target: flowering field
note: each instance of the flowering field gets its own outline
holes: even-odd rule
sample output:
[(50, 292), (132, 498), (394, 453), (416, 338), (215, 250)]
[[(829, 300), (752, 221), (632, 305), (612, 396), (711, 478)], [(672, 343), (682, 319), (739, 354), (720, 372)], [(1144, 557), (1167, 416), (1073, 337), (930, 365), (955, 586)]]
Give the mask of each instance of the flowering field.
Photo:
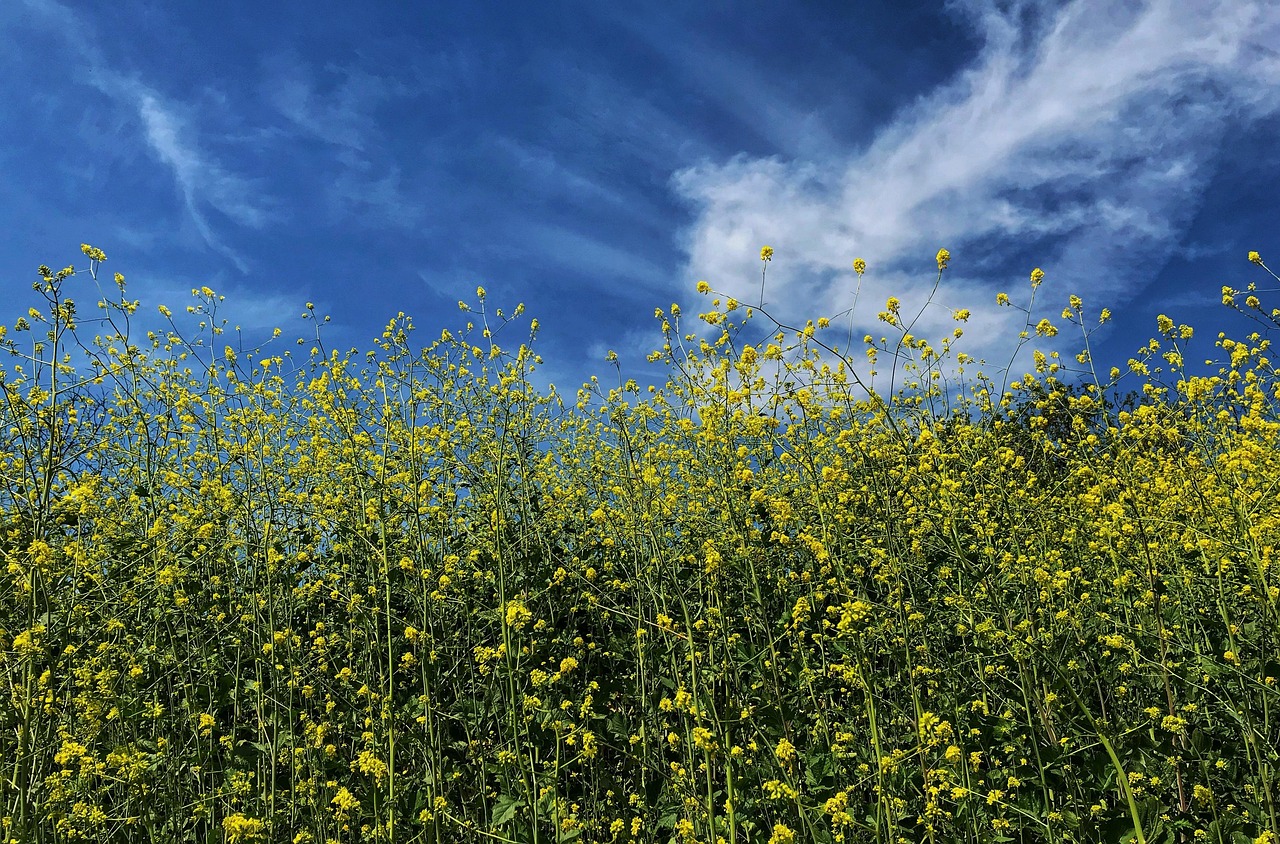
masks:
[[(1219, 338), (1220, 374), (1191, 378), (1181, 361), (1194, 332), (1167, 318), (1128, 372), (1094, 373), (1086, 343), (1099, 322), (1075, 296), (1053, 321), (1032, 316), (1042, 273), (1032, 275), (1023, 344), (1075, 327), (1086, 346), (1077, 359), (1037, 353), (1032, 374), (987, 376), (954, 347), (965, 325), (936, 346), (918, 338), (896, 299), (880, 315), (886, 335), (847, 348), (839, 316), (792, 328), (713, 292), (701, 323), (659, 310), (664, 388), (592, 380), (573, 397), (537, 389), (536, 324), (485, 305), (461, 303), (463, 328), (423, 337), (402, 313), (368, 352), (331, 350), (313, 308), (311, 339), (249, 347), (217, 316), (221, 298), (205, 288), (151, 333), (135, 327), (145, 313), (100, 271), (105, 255), (86, 245), (87, 269), (42, 272), (36, 286), (49, 305), (0, 330), (0, 424), (0, 671), (0, 798), (5, 838), (21, 842), (813, 842), (1279, 842), (1280, 510), (1280, 396), (1265, 331), (1239, 342)], [(1239, 308), (1276, 328), (1252, 294)], [(102, 299), (91, 324), (72, 301)]]

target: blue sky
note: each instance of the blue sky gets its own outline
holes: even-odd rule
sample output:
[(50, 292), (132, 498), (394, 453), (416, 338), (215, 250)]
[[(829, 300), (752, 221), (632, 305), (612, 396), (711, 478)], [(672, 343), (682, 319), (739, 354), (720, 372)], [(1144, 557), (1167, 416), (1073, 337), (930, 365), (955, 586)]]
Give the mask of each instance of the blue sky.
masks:
[(227, 296), (227, 315), (251, 335), (278, 326), (297, 337), (304, 302), (331, 316), (332, 345), (366, 347), (391, 315), (411, 313), (426, 339), (459, 322), (457, 303), (485, 285), (495, 307), (523, 302), (540, 323), (546, 376), (571, 393), (616, 348), (624, 374), (646, 380), (656, 373), (643, 356), (659, 342), (652, 310), (678, 301), (690, 315), (706, 305), (693, 291), (698, 279), (750, 302), (758, 297), (761, 244), (775, 247), (766, 301), (788, 320), (834, 314), (854, 304), (853, 258), (869, 262), (854, 315), (857, 332), (883, 333), (874, 315), (893, 294), (912, 312), (934, 281), (934, 252), (948, 247), (953, 263), (917, 333), (933, 337), (953, 326), (947, 307), (973, 311), (961, 349), (1002, 363), (1025, 316), (994, 305), (999, 290), (1024, 300), (1031, 268), (1044, 267), (1043, 315), (1055, 317), (1073, 292), (1118, 317), (1093, 339), (1099, 363), (1123, 362), (1154, 330), (1158, 312), (1199, 328), (1194, 358), (1210, 357), (1217, 329), (1244, 330), (1219, 304), (1221, 286), (1269, 279), (1244, 259), (1248, 249), (1280, 257), (1280, 4), (1258, 0), (859, 2), (770, 3), (418, 3), (8, 0), (0, 4), (0, 167), (0, 324), (25, 311), (36, 264), (82, 263), (81, 241), (100, 246), (146, 308), (186, 305), (191, 287), (208, 285)]

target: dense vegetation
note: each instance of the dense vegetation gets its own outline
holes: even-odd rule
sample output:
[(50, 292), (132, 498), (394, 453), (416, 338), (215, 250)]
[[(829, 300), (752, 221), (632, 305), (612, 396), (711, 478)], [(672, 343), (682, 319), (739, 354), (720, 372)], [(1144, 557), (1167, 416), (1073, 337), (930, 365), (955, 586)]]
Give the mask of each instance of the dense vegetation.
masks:
[[(1114, 398), (1122, 373), (1095, 374), (1086, 345), (1098, 323), (1075, 296), (1057, 323), (1027, 315), (1024, 344), (1075, 324), (1086, 344), (1077, 360), (1037, 352), (1034, 372), (1005, 384), (953, 347), (963, 328), (935, 346), (915, 337), (896, 299), (880, 315), (887, 334), (852, 356), (831, 320), (790, 328), (733, 300), (713, 300), (707, 341), (681, 324), (678, 307), (658, 312), (664, 342), (651, 358), (670, 374), (662, 389), (591, 381), (572, 399), (534, 388), (536, 322), (462, 302), (467, 327), (423, 343), (401, 313), (368, 353), (329, 350), (320, 324), (296, 357), (270, 343), (249, 350), (220, 318), (213, 290), (145, 336), (118, 274), (90, 343), (72, 298), (94, 294), (104, 254), (87, 245), (88, 271), (41, 269), (36, 288), (49, 304), (0, 332), (11, 359), (0, 370), (0, 662), (8, 700), (0, 710), (0, 795), (6, 839), (24, 841), (835, 842), (1279, 842), (1280, 576), (1273, 565), (1280, 540), (1280, 395), (1264, 331), (1238, 343), (1221, 337), (1222, 371), (1192, 378), (1181, 361), (1193, 330), (1168, 320), (1123, 377), (1140, 381), (1126, 405)], [(496, 342), (520, 329), (531, 338), (506, 350)], [(1252, 294), (1240, 309), (1269, 320)]]

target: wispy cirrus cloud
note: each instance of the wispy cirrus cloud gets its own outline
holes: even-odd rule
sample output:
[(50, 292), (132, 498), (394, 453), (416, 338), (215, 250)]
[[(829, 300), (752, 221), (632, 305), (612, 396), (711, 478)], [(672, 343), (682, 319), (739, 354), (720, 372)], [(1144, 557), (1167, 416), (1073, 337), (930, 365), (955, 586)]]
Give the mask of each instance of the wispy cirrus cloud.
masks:
[(409, 230), (422, 223), (426, 210), (416, 192), (405, 187), (403, 169), (386, 147), (382, 108), (430, 91), (433, 84), (414, 69), (408, 69), (409, 81), (390, 76), (371, 73), (359, 67), (330, 64), (322, 68), (311, 67), (297, 57), (285, 55), (268, 60), (263, 96), (286, 119), (293, 133), (335, 147), (338, 153), (326, 161), (329, 174), (323, 179), (325, 199), (332, 217), (343, 222), (357, 220)]
[[(1097, 307), (1124, 302), (1150, 278), (1149, 263), (1168, 255), (1193, 217), (1227, 131), (1280, 113), (1280, 60), (1261, 46), (1280, 37), (1280, 6), (1261, 0), (1156, 0), (1144, 3), (1073, 0), (1064, 3), (967, 0), (951, 6), (970, 23), (982, 44), (973, 61), (947, 84), (900, 112), (869, 146), (838, 162), (745, 157), (683, 169), (674, 178), (673, 185), (696, 209), (697, 218), (685, 234), (690, 273), (750, 302), (758, 295), (760, 244), (771, 243), (779, 252), (769, 271), (768, 300), (789, 316), (839, 312), (853, 304), (852, 257), (863, 256), (872, 266), (854, 322), (879, 334), (874, 317), (888, 294), (900, 297), (913, 314), (932, 284), (932, 253), (946, 245), (955, 259), (937, 299), (943, 306), (971, 309), (970, 350), (999, 361), (1010, 351), (1025, 315), (995, 307), (994, 292), (1025, 280), (1029, 266), (1015, 269), (986, 256), (995, 253), (1029, 255), (1051, 275), (1041, 294), (1088, 292)], [(945, 307), (926, 313), (916, 331), (945, 331), (952, 323)]]
[[(396, 79), (367, 72), (359, 68), (330, 65), (314, 72), (298, 58), (274, 57), (268, 64), (267, 75), (269, 82), (264, 87), (264, 97), (297, 129), (324, 142), (359, 153), (366, 153), (377, 137), (377, 121), (374, 114), (385, 102), (414, 93), (410, 87)], [(316, 74), (322, 74), (335, 80), (332, 85), (322, 86)]]
[(214, 210), (240, 225), (255, 229), (263, 228), (273, 216), (261, 200), (262, 192), (255, 182), (226, 169), (215, 159), (203, 151), (194, 136), (198, 133), (190, 119), (183, 116), (174, 105), (136, 81), (116, 79), (105, 86), (119, 91), (121, 98), (135, 107), (144, 129), (145, 140), (153, 154), (170, 169), (189, 216), (207, 245), (229, 258), (243, 274), (249, 271), (248, 261), (219, 237), (205, 209)]
[(169, 171), (190, 220), (205, 244), (231, 260), (241, 272), (248, 272), (248, 262), (219, 231), (209, 214), (213, 212), (242, 227), (261, 230), (277, 215), (260, 181), (241, 175), (210, 151), (207, 138), (220, 132), (200, 117), (208, 112), (208, 102), (183, 103), (164, 94), (135, 75), (120, 72), (97, 45), (97, 35), (75, 10), (54, 0), (20, 0), (30, 14), (26, 20), (65, 42), (77, 82), (98, 90), (130, 117), (123, 125), (137, 127), (151, 155)]

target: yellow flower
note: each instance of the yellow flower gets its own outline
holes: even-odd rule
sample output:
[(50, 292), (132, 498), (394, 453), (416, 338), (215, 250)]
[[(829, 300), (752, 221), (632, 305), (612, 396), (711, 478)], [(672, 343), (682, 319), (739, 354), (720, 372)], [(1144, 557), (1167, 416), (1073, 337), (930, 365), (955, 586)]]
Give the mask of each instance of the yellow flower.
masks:
[(73, 741), (68, 740), (63, 742), (60, 750), (55, 756), (55, 762), (60, 765), (66, 765), (76, 761), (87, 754), (87, 748), (83, 745)]
[(760, 257), (762, 261), (766, 262), (770, 261), (774, 253), (774, 249), (770, 246), (766, 245), (761, 248)]
[(996, 300), (998, 305), (1003, 306), (1008, 306), (1010, 302), (1008, 295), (1002, 292), (997, 294)]
[(794, 764), (798, 756), (795, 747), (786, 738), (782, 738), (778, 743), (775, 749), (775, 757), (782, 763), (788, 767)]
[(944, 248), (939, 250), (936, 256), (936, 259), (939, 270), (947, 268), (951, 256), (948, 250)]
[(769, 840), (769, 844), (794, 844), (796, 837), (794, 832), (788, 827), (780, 823), (774, 825), (772, 834)]
[(355, 761), (351, 763), (352, 768), (361, 772), (374, 779), (380, 784), (388, 776), (388, 768), (385, 762), (381, 761), (372, 751), (366, 750), (361, 752)]
[(853, 268), (859, 276), (863, 275), (867, 267), (865, 260), (861, 258), (858, 258), (853, 261)]
[(1041, 268), (1037, 267), (1030, 273), (1030, 280), (1033, 287), (1037, 287), (1041, 283), (1045, 276), (1045, 274)]
[(243, 841), (250, 841), (259, 839), (265, 830), (265, 823), (261, 820), (247, 817), (240, 813), (236, 813), (223, 819), (223, 827), (228, 841), (232, 844)]
[(345, 786), (340, 788), (330, 803), (336, 806), (340, 812), (346, 812), (357, 807), (360, 803)]
[(704, 295), (710, 292), (711, 287), (707, 281), (703, 280), (698, 282), (697, 287), (697, 292)]
[(35, 626), (15, 636), (12, 642), (12, 649), (20, 655), (28, 655), (42, 651), (39, 642), (40, 637), (45, 631), (46, 627), (40, 623)]
[(1253, 263), (1261, 265), (1263, 262), (1260, 255), (1258, 251), (1249, 251), (1247, 256), (1249, 261)]
[(505, 618), (507, 625), (519, 630), (523, 629), (532, 619), (533, 615), (520, 600), (513, 600), (508, 602), (505, 611)]

